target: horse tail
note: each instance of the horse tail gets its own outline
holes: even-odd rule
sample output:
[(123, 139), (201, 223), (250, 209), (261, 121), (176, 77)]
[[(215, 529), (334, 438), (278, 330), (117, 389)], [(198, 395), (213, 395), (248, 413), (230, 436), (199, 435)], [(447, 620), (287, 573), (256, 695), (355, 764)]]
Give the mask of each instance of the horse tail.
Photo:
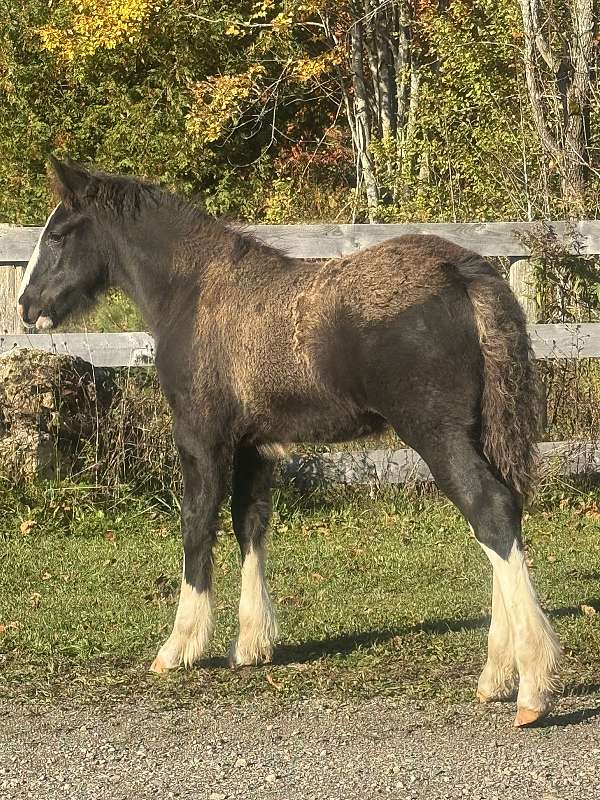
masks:
[(534, 357), (527, 332), (525, 315), (517, 299), (508, 285), (490, 264), (477, 254), (469, 252), (459, 258), (455, 266), (464, 283), (473, 310), (478, 333), (483, 364), (483, 380), (481, 406), (481, 442), (484, 454), (510, 488), (524, 499), (530, 496), (535, 478), (538, 456), (536, 443), (538, 438), (540, 414), (540, 394)]

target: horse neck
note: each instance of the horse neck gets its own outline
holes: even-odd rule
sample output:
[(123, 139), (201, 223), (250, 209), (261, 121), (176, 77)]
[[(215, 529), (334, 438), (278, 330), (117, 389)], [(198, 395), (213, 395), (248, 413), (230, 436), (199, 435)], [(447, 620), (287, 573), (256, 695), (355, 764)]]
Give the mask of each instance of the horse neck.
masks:
[(110, 283), (124, 291), (140, 311), (147, 326), (156, 337), (162, 322), (172, 309), (183, 303), (190, 305), (193, 301), (194, 288), (200, 281), (190, 280), (190, 274), (178, 264), (177, 253), (183, 248), (190, 232), (182, 226), (166, 225), (158, 213), (151, 213), (128, 226), (118, 236), (116, 257), (111, 267)]

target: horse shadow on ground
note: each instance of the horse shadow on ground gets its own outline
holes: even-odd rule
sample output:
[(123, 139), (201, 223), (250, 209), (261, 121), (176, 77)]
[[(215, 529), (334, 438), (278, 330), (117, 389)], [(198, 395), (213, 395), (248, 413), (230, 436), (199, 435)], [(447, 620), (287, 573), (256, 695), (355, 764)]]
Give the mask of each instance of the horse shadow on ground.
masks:
[[(376, 645), (385, 645), (398, 637), (422, 633), (441, 635), (452, 632), (487, 629), (490, 623), (490, 618), (487, 614), (475, 617), (463, 619), (437, 619), (427, 620), (413, 625), (359, 632), (350, 632), (327, 638), (308, 640), (298, 644), (279, 644), (276, 650), (274, 663), (280, 665), (316, 661), (329, 656), (348, 655), (359, 649), (367, 649)], [(547, 612), (550, 619), (565, 617), (580, 616), (582, 612), (579, 606), (566, 606), (552, 609)], [(584, 601), (594, 608), (600, 608), (600, 597)]]
[[(410, 626), (383, 629), (354, 633), (343, 633), (334, 637), (318, 640), (309, 640), (299, 644), (281, 644), (276, 648), (273, 661), (274, 665), (288, 665), (315, 662), (329, 656), (348, 655), (359, 649), (367, 649), (375, 645), (388, 643), (400, 636), (423, 633), (441, 635), (450, 632), (467, 630), (488, 629), (490, 618), (486, 615), (464, 619), (452, 620), (444, 619), (430, 620)], [(595, 704), (587, 707), (551, 714), (531, 727), (539, 728), (563, 728), (573, 725), (583, 724), (600, 717), (600, 705)], [(563, 693), (564, 697), (594, 698), (600, 694), (600, 683), (566, 684)], [(582, 615), (579, 606), (556, 608), (548, 611), (549, 618), (557, 618)], [(600, 597), (587, 602), (596, 608), (600, 608)]]
[[(572, 725), (581, 724), (600, 717), (600, 706), (592, 706), (586, 708), (578, 709), (563, 713), (553, 713), (536, 723), (535, 728), (566, 727)], [(583, 687), (586, 695), (597, 693), (600, 688), (599, 684), (590, 684)], [(566, 694), (572, 694), (567, 686)]]

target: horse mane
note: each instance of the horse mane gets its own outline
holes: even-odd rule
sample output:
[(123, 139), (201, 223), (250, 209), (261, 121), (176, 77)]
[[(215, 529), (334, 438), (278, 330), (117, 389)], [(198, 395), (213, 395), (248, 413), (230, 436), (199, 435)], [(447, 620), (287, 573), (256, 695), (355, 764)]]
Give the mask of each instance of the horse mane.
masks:
[(128, 176), (107, 174), (100, 172), (90, 172), (90, 181), (83, 199), (84, 203), (92, 206), (99, 211), (108, 213), (119, 220), (134, 219), (146, 209), (166, 208), (177, 213), (178, 217), (190, 222), (202, 223), (215, 220), (188, 201), (176, 194), (165, 190), (158, 185)]
[(287, 260), (288, 256), (280, 250), (264, 243), (245, 227), (244, 223), (216, 218), (208, 214), (191, 201), (158, 185), (130, 176), (108, 174), (98, 171), (88, 171), (89, 180), (83, 193), (79, 195), (66, 194), (59, 184), (55, 186), (55, 192), (66, 205), (72, 208), (91, 208), (117, 221), (135, 220), (147, 210), (165, 209), (175, 219), (192, 233), (200, 234), (203, 238), (215, 240), (230, 236), (233, 247), (232, 257), (235, 264), (250, 250), (261, 250), (263, 256)]
[(100, 173), (93, 173), (89, 192), (86, 198), (99, 210), (109, 212), (116, 217), (123, 218), (137, 217), (141, 211), (148, 207), (161, 205), (161, 195), (165, 194), (158, 186), (138, 180), (124, 176), (111, 176)]

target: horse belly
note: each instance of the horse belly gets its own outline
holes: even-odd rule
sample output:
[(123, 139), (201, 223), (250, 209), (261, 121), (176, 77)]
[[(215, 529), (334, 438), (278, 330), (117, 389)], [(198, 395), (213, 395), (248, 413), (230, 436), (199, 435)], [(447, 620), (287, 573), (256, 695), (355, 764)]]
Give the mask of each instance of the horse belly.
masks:
[(261, 426), (260, 438), (267, 442), (288, 443), (332, 443), (346, 441), (380, 433), (386, 426), (386, 420), (377, 413), (352, 408), (345, 404), (337, 403), (315, 406), (309, 403), (291, 403), (289, 401), (282, 403), (278, 413), (273, 413)]

